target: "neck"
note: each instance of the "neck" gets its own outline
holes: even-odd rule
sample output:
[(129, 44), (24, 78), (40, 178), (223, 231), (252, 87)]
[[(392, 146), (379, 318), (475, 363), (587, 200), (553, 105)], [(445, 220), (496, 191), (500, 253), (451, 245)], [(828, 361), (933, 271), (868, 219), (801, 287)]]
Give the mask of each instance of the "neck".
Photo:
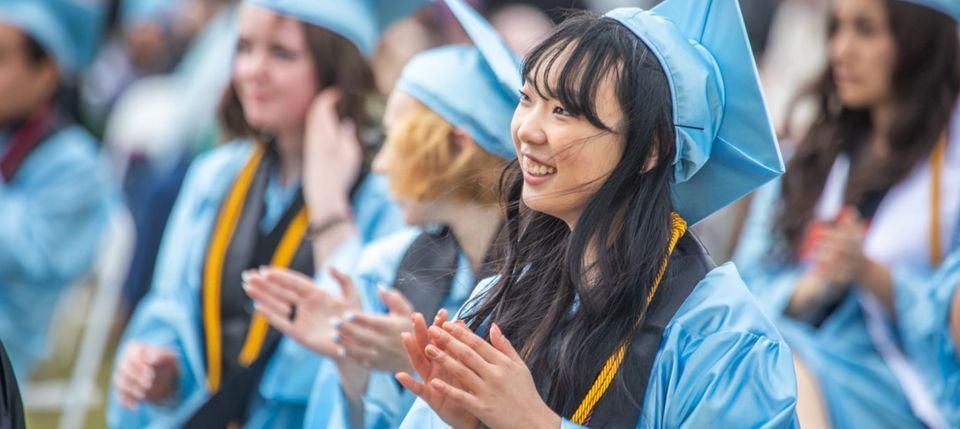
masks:
[(489, 205), (464, 204), (456, 206), (451, 212), (456, 214), (445, 222), (450, 228), (467, 257), (472, 269), (476, 273), (485, 260), (490, 247), (499, 230), (503, 220), (498, 205)]
[(293, 130), (284, 132), (277, 133), (275, 140), (275, 145), (279, 155), (280, 165), (280, 175), (282, 183), (286, 185), (294, 182), (300, 180), (302, 172), (303, 142), (303, 130)]
[(896, 108), (893, 102), (885, 102), (879, 104), (871, 109), (871, 118), (874, 137), (885, 141), (887, 135), (891, 128), (895, 116)]

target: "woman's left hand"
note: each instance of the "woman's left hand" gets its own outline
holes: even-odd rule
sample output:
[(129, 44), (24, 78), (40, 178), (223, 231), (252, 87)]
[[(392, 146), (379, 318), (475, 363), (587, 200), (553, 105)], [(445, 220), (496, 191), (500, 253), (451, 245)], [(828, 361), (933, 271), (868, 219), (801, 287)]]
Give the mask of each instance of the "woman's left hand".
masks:
[(549, 408), (539, 395), (532, 376), (524, 361), (495, 324), (490, 327), (490, 344), (469, 330), (463, 322), (453, 323), (443, 323), (443, 330), (435, 326), (428, 330), (431, 342), (425, 351), (428, 357), (447, 371), (452, 380), (433, 379), (429, 381), (431, 386), (447, 398), (467, 410), (492, 429), (521, 427), (528, 428), (558, 428), (561, 424), (561, 418)]
[(361, 171), (363, 160), (363, 153), (355, 126), (351, 120), (341, 120), (337, 113), (337, 106), (343, 96), (337, 88), (327, 88), (319, 93), (308, 112), (304, 138), (303, 171), (303, 194), (312, 222), (321, 222), (337, 217), (350, 218), (349, 192)]
[(412, 373), (413, 369), (402, 341), (402, 334), (412, 330), (411, 316), (414, 308), (398, 290), (378, 290), (378, 296), (386, 305), (389, 310), (389, 314), (357, 313), (346, 317), (337, 326), (339, 341), (347, 356), (356, 362), (373, 369), (384, 370), (395, 373), (402, 372)]

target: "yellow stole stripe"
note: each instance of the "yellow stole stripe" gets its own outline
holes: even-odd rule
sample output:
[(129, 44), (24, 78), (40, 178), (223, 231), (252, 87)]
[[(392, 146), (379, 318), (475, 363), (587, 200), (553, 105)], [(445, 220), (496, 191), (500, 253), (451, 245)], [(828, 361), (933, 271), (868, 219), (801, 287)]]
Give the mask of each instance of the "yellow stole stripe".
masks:
[[(222, 382), (222, 361), (221, 296), (223, 267), (229, 245), (240, 218), (251, 184), (266, 151), (265, 144), (256, 144), (250, 157), (238, 176), (228, 193), (226, 201), (216, 220), (203, 271), (203, 318), (206, 346), (207, 372), (207, 387), (210, 392), (218, 391)], [(307, 231), (308, 218), (305, 206), (287, 228), (271, 260), (271, 265), (285, 267), (290, 265)], [(245, 368), (254, 362), (260, 352), (269, 329), (267, 321), (260, 314), (255, 314), (252, 320), (238, 360)]]
[(933, 151), (931, 159), (931, 172), (932, 176), (931, 185), (931, 194), (932, 192), (931, 205), (930, 250), (931, 267), (938, 267), (943, 258), (940, 231), (940, 200), (942, 173), (947, 143), (946, 135), (943, 135), (941, 139)]
[[(572, 416), (571, 421), (579, 425), (584, 425), (595, 407), (608, 388), (619, 369), (623, 361), (627, 347), (633, 338), (628, 338), (608, 359), (588, 392)], [(660, 266), (655, 282), (646, 299), (646, 306), (636, 324), (639, 325), (657, 290), (665, 273), (670, 258), (680, 237), (687, 231), (687, 223), (676, 213), (672, 213), (672, 232), (668, 248), (668, 254)]]

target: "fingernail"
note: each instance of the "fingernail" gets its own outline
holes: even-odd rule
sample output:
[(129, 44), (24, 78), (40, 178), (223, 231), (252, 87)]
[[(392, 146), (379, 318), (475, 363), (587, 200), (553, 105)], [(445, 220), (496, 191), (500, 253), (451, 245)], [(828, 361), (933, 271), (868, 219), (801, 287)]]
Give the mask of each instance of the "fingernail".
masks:
[(332, 336), (332, 341), (335, 343), (340, 343), (341, 337), (339, 333), (334, 333)]
[(378, 282), (377, 285), (376, 284), (378, 290), (382, 292), (386, 292), (388, 290), (387, 285), (383, 282)]
[(343, 324), (342, 320), (341, 320), (337, 318), (331, 318), (330, 321), (331, 325), (336, 329), (340, 329), (341, 328)]
[(432, 345), (428, 345), (425, 349), (425, 352), (430, 358), (435, 359), (439, 358), (441, 355), (441, 353), (439, 349)]
[(241, 273), (241, 278), (244, 284), (248, 283), (250, 279), (253, 274), (252, 270), (246, 270)]
[(345, 348), (341, 347), (338, 347), (336, 351), (337, 355), (340, 357), (346, 357), (346, 352)]
[(449, 332), (454, 334), (458, 332), (459, 328), (456, 324), (450, 322), (446, 322), (443, 324), (443, 328)]
[(349, 322), (353, 322), (356, 318), (356, 314), (354, 312), (350, 311), (349, 311), (345, 313), (344, 318), (345, 320)]
[(245, 279), (244, 279), (241, 284), (243, 290), (246, 291), (249, 289), (249, 284), (247, 280)]
[(262, 266), (259, 266), (258, 271), (260, 275), (266, 275), (267, 273), (268, 266), (264, 265), (260, 265)]

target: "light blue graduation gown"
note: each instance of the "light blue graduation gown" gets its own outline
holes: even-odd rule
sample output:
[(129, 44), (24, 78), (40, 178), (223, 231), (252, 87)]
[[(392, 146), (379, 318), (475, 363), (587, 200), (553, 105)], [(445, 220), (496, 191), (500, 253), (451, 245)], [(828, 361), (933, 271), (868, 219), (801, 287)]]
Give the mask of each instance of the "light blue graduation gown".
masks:
[[(377, 296), (377, 288), (388, 288), (393, 286), (401, 260), (413, 242), (421, 233), (420, 229), (410, 228), (373, 243), (365, 248), (356, 269), (352, 274), (357, 286), (365, 296), (365, 311), (377, 313), (387, 313), (388, 309)], [(416, 398), (396, 381), (393, 374), (386, 371), (373, 371), (363, 400), (364, 412), (364, 428), (369, 429), (392, 429), (398, 426)], [(350, 428), (348, 401), (341, 388), (337, 366), (328, 358), (322, 364), (313, 387), (304, 428)], [(453, 315), (464, 304), (476, 283), (469, 261), (461, 250), (458, 255), (458, 263), (449, 294), (442, 300), (442, 307)]]
[[(728, 263), (714, 269), (698, 283), (666, 327), (652, 368), (637, 428), (795, 428), (796, 383), (791, 351), (769, 320), (764, 316), (733, 265)], [(400, 427), (406, 429), (444, 428), (449, 427), (419, 398)], [(581, 427), (564, 419), (561, 427), (567, 429)], [(478, 291), (491, 284), (487, 281)]]
[[(99, 160), (97, 144), (92, 136), (80, 127), (72, 126), (58, 132), (39, 145), (24, 161), (10, 182), (6, 183), (0, 177), (0, 335), (20, 380), (26, 380), (36, 362), (46, 354), (49, 325), (62, 292), (90, 270), (105, 230), (112, 205), (118, 203), (105, 166)], [(0, 154), (7, 149), (7, 137), (0, 133)]]
[(949, 427), (960, 428), (960, 358), (955, 341), (948, 327), (952, 302), (960, 286), (960, 249), (953, 252), (935, 276), (929, 281), (895, 282), (894, 289), (895, 323), (903, 348), (935, 400)]
[[(804, 361), (816, 377), (834, 428), (923, 428), (923, 424), (915, 417), (901, 385), (872, 342), (857, 293), (850, 293), (829, 317), (817, 328), (783, 314), (796, 286), (804, 271), (798, 264), (786, 264), (769, 260), (776, 206), (780, 193), (780, 180), (762, 187), (756, 194), (734, 260), (740, 266), (746, 282), (799, 358)], [(896, 319), (903, 317), (923, 320), (931, 335), (942, 336), (948, 333), (932, 334), (931, 315), (913, 312), (924, 306), (911, 301), (919, 294), (929, 293), (920, 286), (931, 278), (932, 272), (918, 267), (892, 266), (891, 270), (897, 294), (895, 300), (904, 300), (904, 304), (898, 304)], [(930, 350), (922, 348), (911, 350), (910, 344), (902, 344), (907, 355)], [(910, 316), (900, 316), (901, 305), (912, 308)], [(942, 386), (943, 380), (930, 385), (935, 390)], [(922, 372), (928, 369), (914, 363), (914, 368)], [(900, 327), (907, 330), (915, 329), (901, 323)], [(897, 328), (891, 320), (889, 330)], [(945, 321), (940, 330), (948, 329)]]
[[(201, 323), (200, 293), (202, 270), (211, 229), (227, 191), (249, 158), (252, 146), (250, 142), (234, 142), (217, 148), (197, 158), (191, 166), (167, 226), (157, 263), (152, 289), (135, 311), (117, 355), (122, 355), (124, 343), (135, 341), (172, 348), (178, 355), (181, 374), (177, 391), (169, 404), (140, 404), (138, 410), (132, 411), (120, 405), (115, 392), (111, 394), (107, 420), (111, 427), (177, 427), (208, 398)], [(257, 392), (251, 399), (246, 427), (301, 428), (309, 392), (321, 358), (284, 336), (267, 366)], [(369, 174), (354, 195), (353, 210), (360, 237), (340, 246), (324, 264), (349, 270), (364, 243), (398, 229), (403, 224), (399, 212), (389, 200), (385, 178)], [(265, 196), (264, 228), (269, 218), (278, 219), (292, 196), (275, 186), (270, 186)], [(322, 266), (317, 273), (327, 273)]]

